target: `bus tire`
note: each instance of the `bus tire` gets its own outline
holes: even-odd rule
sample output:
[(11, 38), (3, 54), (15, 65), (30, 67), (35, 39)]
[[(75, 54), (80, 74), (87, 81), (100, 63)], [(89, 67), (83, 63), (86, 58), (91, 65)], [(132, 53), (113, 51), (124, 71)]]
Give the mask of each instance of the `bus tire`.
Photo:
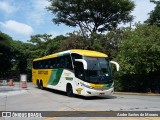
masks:
[(67, 84), (66, 90), (67, 96), (72, 97), (74, 96), (73, 91), (72, 85), (71, 84)]
[(44, 89), (43, 85), (43, 81), (41, 79), (40, 81), (40, 89), (44, 90), (42, 89)]
[(37, 80), (37, 86), (39, 90), (41, 88), (39, 80)]

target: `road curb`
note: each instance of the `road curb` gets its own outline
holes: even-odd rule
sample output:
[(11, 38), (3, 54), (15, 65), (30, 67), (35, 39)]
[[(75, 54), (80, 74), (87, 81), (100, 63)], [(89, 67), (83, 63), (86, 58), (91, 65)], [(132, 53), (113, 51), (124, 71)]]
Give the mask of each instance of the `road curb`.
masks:
[(137, 95), (150, 96), (160, 96), (160, 94), (152, 93), (139, 93), (125, 92), (115, 92), (112, 94), (125, 95)]

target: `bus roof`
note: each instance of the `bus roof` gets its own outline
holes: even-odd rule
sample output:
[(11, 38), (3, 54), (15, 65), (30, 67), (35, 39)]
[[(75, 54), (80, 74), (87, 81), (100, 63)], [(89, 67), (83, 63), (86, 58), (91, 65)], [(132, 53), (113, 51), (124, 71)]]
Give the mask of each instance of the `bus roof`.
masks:
[(41, 58), (34, 59), (33, 61), (36, 61), (45, 59), (57, 57), (67, 55), (65, 54), (75, 53), (79, 54), (83, 56), (98, 57), (109, 57), (105, 54), (100, 52), (89, 50), (75, 49), (71, 49), (73, 50), (69, 50), (61, 52), (60, 52), (46, 56), (45, 56)]
[(100, 52), (89, 50), (88, 50), (74, 49), (69, 51), (71, 51), (71, 53), (76, 53), (84, 56), (88, 56), (99, 57), (109, 57), (105, 54)]

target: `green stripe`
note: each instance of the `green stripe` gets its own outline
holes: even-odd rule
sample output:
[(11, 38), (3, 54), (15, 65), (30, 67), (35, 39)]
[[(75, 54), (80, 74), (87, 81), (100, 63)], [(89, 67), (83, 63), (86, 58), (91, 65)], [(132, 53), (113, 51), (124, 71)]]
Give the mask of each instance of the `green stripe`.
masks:
[(103, 85), (106, 87), (110, 87), (113, 83), (110, 83), (108, 84)]
[(59, 57), (67, 55), (71, 55), (68, 53), (64, 53), (62, 54), (58, 54), (57, 56)]
[(58, 84), (62, 74), (63, 70), (62, 68), (58, 69), (53, 69), (53, 70), (51, 74), (50, 78), (48, 82), (49, 85), (57, 85)]

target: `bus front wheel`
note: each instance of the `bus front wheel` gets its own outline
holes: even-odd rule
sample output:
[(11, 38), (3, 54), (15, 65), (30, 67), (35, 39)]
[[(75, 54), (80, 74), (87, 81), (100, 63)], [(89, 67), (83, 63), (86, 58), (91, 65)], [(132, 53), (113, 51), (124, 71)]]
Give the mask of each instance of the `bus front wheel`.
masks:
[(73, 91), (71, 84), (67, 84), (66, 90), (67, 94), (69, 97), (73, 97), (74, 96)]

